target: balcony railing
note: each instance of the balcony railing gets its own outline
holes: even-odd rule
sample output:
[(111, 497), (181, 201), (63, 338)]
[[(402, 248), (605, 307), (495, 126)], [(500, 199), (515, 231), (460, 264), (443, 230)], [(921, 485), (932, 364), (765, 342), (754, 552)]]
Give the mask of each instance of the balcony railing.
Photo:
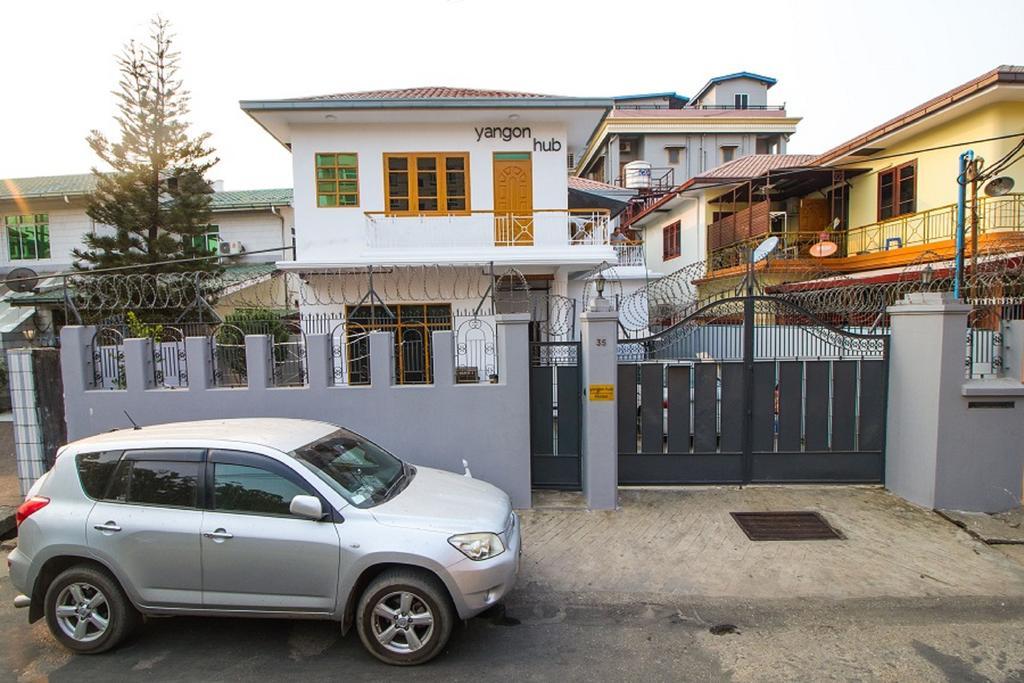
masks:
[[(780, 237), (780, 244), (773, 258), (811, 258), (807, 250), (824, 234), (839, 246), (835, 254), (839, 257), (862, 255), (955, 239), (956, 221), (956, 205), (952, 204), (842, 231), (831, 231), (771, 232), (766, 202), (712, 223), (708, 229), (708, 243), (712, 269), (728, 268), (743, 263), (743, 254), (770, 234)], [(979, 197), (977, 206), (979, 234), (986, 235), (1003, 232), (1024, 232), (1024, 194), (1013, 194), (1000, 197)], [(970, 229), (971, 205), (968, 201), (966, 215), (967, 229)]]
[[(810, 247), (819, 242), (824, 232), (820, 231), (798, 231), (770, 232), (771, 235), (779, 238), (779, 244), (772, 254), (773, 260), (786, 259), (813, 258), (809, 252)], [(769, 235), (763, 234), (757, 236), (741, 240), (710, 252), (709, 270), (717, 270), (745, 264), (751, 250), (764, 240)], [(840, 231), (826, 233), (829, 241), (836, 243), (838, 247), (836, 254), (840, 256), (846, 255), (846, 234)]]
[(767, 111), (785, 111), (787, 104), (777, 105), (757, 105), (755, 104), (743, 106), (737, 106), (733, 104), (705, 104), (701, 105), (692, 105), (690, 108), (705, 110), (744, 110)]
[(636, 266), (641, 267), (645, 265), (645, 258), (642, 242), (626, 242), (624, 243), (614, 243), (614, 247), (617, 257), (617, 265), (622, 266)]
[(445, 214), (395, 214), (384, 212), (366, 212), (365, 229), (366, 246), (371, 249), (418, 249), (429, 248), (468, 250), (502, 247), (543, 247), (547, 248), (608, 245), (609, 236), (609, 212), (605, 210), (537, 209), (528, 213), (506, 213), (487, 210)]
[[(650, 194), (664, 193), (673, 189), (676, 185), (674, 177), (675, 170), (674, 167), (652, 167), (650, 170), (650, 184), (649, 188), (645, 188), (645, 193)], [(614, 179), (612, 184), (619, 187), (626, 188), (626, 176), (622, 175)]]
[[(957, 209), (955, 204), (948, 205), (850, 229), (847, 237), (848, 249), (847, 254), (851, 256), (889, 250), (902, 247), (920, 245), (955, 239)], [(978, 197), (979, 234), (1007, 231), (1018, 232), (1024, 230), (1024, 194), (1011, 194), (1000, 197)], [(971, 203), (968, 201), (966, 217), (968, 230), (970, 229)]]

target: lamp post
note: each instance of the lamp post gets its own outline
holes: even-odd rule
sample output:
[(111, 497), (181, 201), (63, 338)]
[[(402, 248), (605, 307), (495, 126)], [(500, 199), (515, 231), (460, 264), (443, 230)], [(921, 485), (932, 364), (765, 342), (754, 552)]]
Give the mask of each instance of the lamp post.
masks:
[(961, 295), (961, 285), (963, 278), (965, 234), (966, 190), (968, 165), (973, 161), (974, 155), (973, 150), (967, 150), (959, 155), (959, 169), (957, 178), (958, 188), (956, 230), (954, 289), (954, 297), (959, 299)]

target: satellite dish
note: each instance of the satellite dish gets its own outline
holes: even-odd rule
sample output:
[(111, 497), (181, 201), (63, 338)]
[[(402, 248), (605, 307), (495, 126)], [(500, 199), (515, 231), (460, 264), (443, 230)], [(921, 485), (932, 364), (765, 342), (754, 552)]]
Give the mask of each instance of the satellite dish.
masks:
[[(819, 242), (811, 246), (809, 250), (810, 255), (817, 258), (821, 258), (829, 256), (835, 253), (838, 249), (838, 245), (834, 242), (830, 241), (828, 233), (822, 232), (819, 236)], [(837, 218), (834, 224), (838, 222)]]
[(987, 183), (984, 188), (984, 193), (989, 196), (993, 197), (1002, 196), (1010, 192), (1013, 188), (1015, 183), (1014, 179), (1008, 176), (1002, 176), (994, 179)]
[(770, 236), (759, 244), (754, 250), (751, 256), (751, 262), (756, 263), (762, 261), (771, 253), (776, 249), (779, 243), (779, 238), (776, 236)]
[(12, 291), (22, 293), (34, 290), (38, 283), (39, 277), (37, 273), (30, 268), (22, 267), (17, 267), (8, 272), (3, 283)]

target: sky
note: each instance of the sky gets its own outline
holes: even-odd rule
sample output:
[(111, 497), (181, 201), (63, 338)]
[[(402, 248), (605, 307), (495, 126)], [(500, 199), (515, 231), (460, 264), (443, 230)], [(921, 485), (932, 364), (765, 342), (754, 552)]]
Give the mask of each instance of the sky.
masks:
[(965, 13), (963, 1), (741, 2), (559, 0), (377, 0), (313, 2), (116, 1), (0, 2), (0, 24), (6, 37), (0, 59), (0, 178), (83, 173), (98, 162), (84, 140), (92, 128), (115, 134), (113, 89), (118, 79), (115, 55), (127, 40), (147, 37), (151, 18), (158, 13), (171, 21), (182, 56), (180, 75), (192, 94), (192, 130), (209, 132), (221, 160), (209, 175), (230, 190), (292, 186), (289, 153), (238, 108), (238, 100), (294, 97), (360, 90), (436, 85), (491, 88), (579, 96), (603, 96), (666, 91), (693, 96), (709, 77), (744, 70), (775, 77), (779, 83), (769, 91), (769, 104), (786, 104), (789, 114), (804, 117), (787, 150), (793, 153), (819, 153), (998, 65), (1024, 63), (1024, 3), (1017, 0)]

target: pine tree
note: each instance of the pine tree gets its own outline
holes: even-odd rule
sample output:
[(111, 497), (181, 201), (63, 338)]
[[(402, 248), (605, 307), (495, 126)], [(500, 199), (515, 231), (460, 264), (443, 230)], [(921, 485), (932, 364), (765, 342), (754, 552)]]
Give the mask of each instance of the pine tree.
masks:
[(96, 129), (86, 139), (98, 158), (112, 169), (111, 173), (92, 168), (97, 184), (86, 213), (96, 222), (114, 229), (84, 236), (84, 249), (74, 249), (75, 267), (82, 270), (151, 264), (144, 272), (174, 272), (217, 269), (216, 258), (172, 265), (167, 262), (207, 255), (205, 235), (209, 225), (211, 188), (203, 177), (218, 160), (209, 144), (209, 132), (190, 137), (188, 121), (190, 95), (178, 77), (180, 53), (173, 50), (169, 22), (157, 16), (153, 21), (148, 43), (129, 42), (117, 58), (121, 76), (115, 92), (120, 140), (112, 141)]

